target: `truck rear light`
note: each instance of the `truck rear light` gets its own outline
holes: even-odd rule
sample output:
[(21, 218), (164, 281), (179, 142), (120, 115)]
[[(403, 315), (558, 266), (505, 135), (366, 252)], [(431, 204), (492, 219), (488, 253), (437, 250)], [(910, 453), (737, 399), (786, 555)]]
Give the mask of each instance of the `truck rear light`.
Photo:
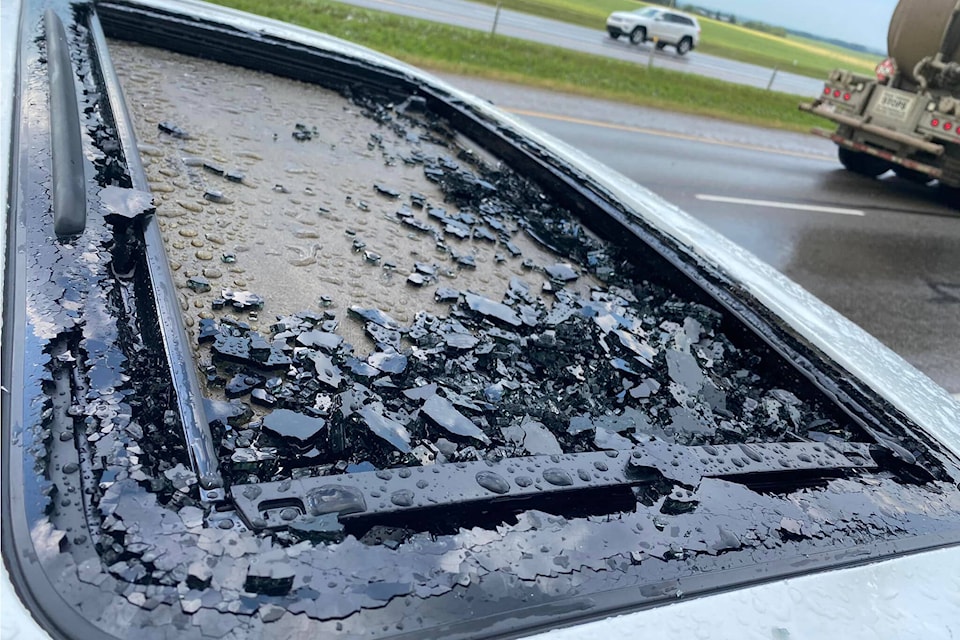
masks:
[(951, 131), (953, 128), (953, 124), (949, 122), (945, 122), (947, 123), (944, 123), (943, 128), (945, 131)]
[(933, 119), (932, 119), (930, 123), (931, 127), (938, 127), (940, 123), (939, 119), (935, 118)]
[(825, 95), (829, 95), (831, 94), (831, 90), (830, 87), (825, 87), (824, 89), (824, 93)]
[(841, 92), (839, 89), (835, 89), (837, 90), (834, 90), (833, 95), (835, 98), (839, 98), (841, 96)]
[(849, 93), (845, 93), (847, 94), (844, 94), (843, 98), (845, 101), (849, 101), (851, 98), (851, 94)]

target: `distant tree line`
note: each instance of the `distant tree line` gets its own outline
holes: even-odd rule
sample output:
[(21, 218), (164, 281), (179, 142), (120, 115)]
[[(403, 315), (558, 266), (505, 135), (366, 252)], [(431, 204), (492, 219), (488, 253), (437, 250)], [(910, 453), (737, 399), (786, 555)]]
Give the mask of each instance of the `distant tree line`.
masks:
[(693, 4), (677, 4), (675, 0), (649, 0), (654, 3), (666, 6), (676, 7), (683, 11), (710, 18), (731, 24), (742, 26), (746, 28), (771, 34), (780, 37), (787, 37), (787, 30), (783, 27), (768, 24), (761, 21), (751, 20), (741, 22), (733, 13), (725, 13), (715, 10), (710, 9)]
[(786, 30), (789, 35), (811, 39), (846, 48), (858, 52), (865, 53), (870, 55), (885, 56), (887, 55), (885, 51), (838, 39), (825, 37), (798, 30)]

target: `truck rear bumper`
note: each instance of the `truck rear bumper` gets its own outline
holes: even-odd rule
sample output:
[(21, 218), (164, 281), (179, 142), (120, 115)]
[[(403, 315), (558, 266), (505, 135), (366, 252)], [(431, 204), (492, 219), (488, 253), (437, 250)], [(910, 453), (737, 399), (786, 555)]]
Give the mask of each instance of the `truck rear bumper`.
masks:
[(914, 161), (885, 150), (869, 145), (852, 141), (837, 134), (818, 128), (812, 128), (811, 133), (831, 140), (840, 146), (856, 151), (868, 154), (928, 175), (932, 178), (940, 179), (942, 175), (942, 169), (930, 165)]
[(876, 136), (884, 138), (896, 143), (909, 146), (919, 150), (939, 157), (943, 155), (945, 151), (943, 145), (928, 141), (918, 137), (898, 132), (866, 122), (863, 118), (849, 116), (832, 112), (824, 105), (818, 102), (799, 104), (800, 110), (810, 113)]

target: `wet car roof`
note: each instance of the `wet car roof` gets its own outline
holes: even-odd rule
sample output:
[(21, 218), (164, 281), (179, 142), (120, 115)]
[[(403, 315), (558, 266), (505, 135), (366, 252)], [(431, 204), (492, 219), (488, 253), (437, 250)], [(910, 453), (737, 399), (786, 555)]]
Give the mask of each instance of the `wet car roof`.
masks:
[[(113, 129), (121, 116), (102, 100), (82, 20), (70, 30), (77, 58), (94, 208), (82, 238), (50, 242), (45, 190), (49, 175), (42, 146), (31, 149), (21, 180), (24, 208), (40, 222), (21, 229), (36, 251), (26, 271), (23, 394), (25, 460), (43, 470), (25, 484), (30, 535), (45, 571), (76, 610), (108, 632), (189, 635), (326, 633), (476, 635), (492, 620), (565, 620), (609, 607), (656, 603), (705, 588), (719, 574), (746, 580), (762, 571), (784, 571), (800, 555), (813, 567), (835, 565), (854, 552), (874, 558), (923, 545), (954, 532), (958, 505), (956, 461), (898, 415), (875, 415), (834, 396), (845, 387), (829, 387), (744, 327), (730, 308), (670, 274), (649, 248), (612, 242), (593, 230), (570, 194), (542, 186), (473, 146), (436, 104), (414, 93), (384, 95), (369, 83), (338, 85), (338, 90), (301, 87), (307, 108), (284, 97), (290, 81), (117, 44), (146, 175), (130, 173), (132, 147)], [(168, 375), (149, 292), (140, 224), (163, 228), (179, 308), (201, 369), (212, 456), (205, 471), (172, 397), (180, 391)], [(271, 116), (238, 100), (226, 79), (280, 103)], [(198, 490), (214, 472), (227, 492), (215, 500)], [(27, 113), (23, 133), (43, 131), (45, 113)], [(29, 75), (26, 95), (40, 100), (46, 88)], [(43, 68), (35, 50), (25, 68)], [(161, 107), (161, 113), (139, 112), (139, 104)], [(140, 196), (150, 187), (156, 212)]]

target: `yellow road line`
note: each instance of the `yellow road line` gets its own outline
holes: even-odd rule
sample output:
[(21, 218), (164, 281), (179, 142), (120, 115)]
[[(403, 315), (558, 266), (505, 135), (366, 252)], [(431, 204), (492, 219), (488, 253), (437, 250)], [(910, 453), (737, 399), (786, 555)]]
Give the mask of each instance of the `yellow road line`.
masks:
[(747, 150), (822, 161), (836, 161), (832, 156), (780, 149), (751, 144), (719, 140), (696, 135), (668, 131), (643, 127), (616, 124), (581, 118), (521, 109), (500, 107), (506, 111), (520, 116), (533, 117), (614, 130), (655, 136)]

